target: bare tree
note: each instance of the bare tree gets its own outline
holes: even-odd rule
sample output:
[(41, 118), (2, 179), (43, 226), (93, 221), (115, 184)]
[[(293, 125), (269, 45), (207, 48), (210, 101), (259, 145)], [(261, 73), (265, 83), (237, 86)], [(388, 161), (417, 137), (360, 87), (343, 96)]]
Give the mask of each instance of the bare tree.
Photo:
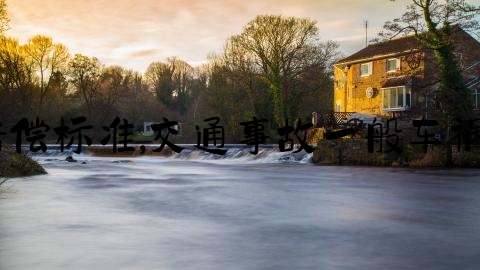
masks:
[(98, 80), (101, 74), (102, 66), (98, 59), (94, 57), (90, 58), (86, 56), (80, 54), (76, 54), (73, 59), (69, 62), (70, 74), (71, 81), (82, 98), (87, 108), (90, 117), (92, 114), (92, 109), (93, 103), (98, 94), (97, 92), (98, 88)]
[(182, 116), (185, 115), (197, 93), (195, 87), (195, 73), (193, 68), (186, 62), (171, 56), (166, 62), (154, 62), (150, 64), (145, 73), (145, 77), (150, 85), (152, 90), (156, 95), (158, 100), (164, 104), (169, 109), (174, 110)]
[(26, 45), (26, 51), (31, 58), (40, 76), (39, 82), (40, 84), (40, 91), (39, 104), (40, 112), (50, 89), (49, 85), (56, 72), (63, 71), (66, 69), (69, 58), (68, 50), (64, 45), (53, 43), (52, 38), (41, 35), (37, 35), (29, 39)]
[(457, 25), (467, 31), (474, 32), (479, 30), (480, 6), (475, 6), (464, 0), (412, 0), (411, 4), (407, 6), (407, 11), (401, 17), (385, 23), (384, 28), (386, 30), (380, 33), (380, 37), (385, 38), (391, 38), (401, 34), (413, 34), (420, 40), (424, 47), (433, 51), (438, 72), (438, 79), (440, 86), (440, 91), (439, 100), (446, 118), (447, 122), (451, 122), (455, 118), (467, 119), (471, 111), (471, 94), (464, 82), (461, 69), (455, 56), (455, 46), (453, 36), (455, 30), (453, 26)]
[(274, 111), (273, 115), (277, 124), (282, 125), (286, 119), (292, 119), (297, 117), (301, 97), (305, 93), (297, 86), (298, 80), (307, 70), (321, 62), (322, 48), (316, 22), (308, 19), (291, 17), (269, 16), (258, 16), (252, 21), (248, 23), (241, 33), (230, 38), (226, 48), (234, 54), (241, 54), (234, 60), (239, 62), (246, 61), (253, 64), (255, 69), (259, 71), (260, 77), (266, 84), (273, 97)]
[(0, 113), (4, 125), (12, 124), (15, 119), (20, 116), (28, 116), (32, 109), (32, 99), (34, 86), (34, 75), (31, 63), (25, 51), (25, 47), (20, 45), (18, 40), (0, 35), (0, 105), (2, 109)]

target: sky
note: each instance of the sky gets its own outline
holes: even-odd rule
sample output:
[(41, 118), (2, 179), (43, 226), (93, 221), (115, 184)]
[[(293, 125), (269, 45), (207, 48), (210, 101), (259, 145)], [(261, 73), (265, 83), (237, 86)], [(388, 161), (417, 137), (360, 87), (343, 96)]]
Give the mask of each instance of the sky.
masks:
[(341, 52), (346, 56), (365, 47), (365, 30), (364, 21), (368, 21), (368, 39), (374, 38), (385, 21), (401, 16), (409, 0), (264, 0), (260, 1), (234, 0), (83, 0), (7, 0), (8, 11), (11, 22), (7, 35), (19, 39), (22, 44), (35, 34), (42, 34), (52, 37), (54, 41), (66, 45), (72, 54), (78, 53), (99, 58), (101, 62), (107, 65), (118, 65), (141, 72), (145, 71), (149, 64), (154, 61), (162, 61), (171, 56), (176, 56), (194, 66), (206, 62), (208, 54), (221, 52), (223, 47), (230, 36), (240, 33), (246, 24), (260, 14), (268, 14), (309, 18), (317, 21), (321, 39), (338, 41)]

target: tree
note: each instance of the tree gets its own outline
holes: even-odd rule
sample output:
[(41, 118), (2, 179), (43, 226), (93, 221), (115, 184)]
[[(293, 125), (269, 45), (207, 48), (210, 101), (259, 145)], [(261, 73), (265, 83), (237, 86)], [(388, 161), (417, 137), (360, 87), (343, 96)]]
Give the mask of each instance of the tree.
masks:
[(234, 55), (238, 55), (234, 58), (237, 64), (247, 61), (253, 65), (253, 70), (258, 73), (272, 95), (274, 108), (273, 115), (276, 123), (280, 126), (284, 124), (286, 118), (292, 120), (298, 117), (300, 101), (302, 97), (306, 92), (298, 86), (298, 79), (308, 70), (322, 60), (322, 48), (319, 38), (319, 33), (314, 21), (308, 19), (277, 16), (263, 16), (258, 16), (252, 21), (248, 23), (241, 33), (230, 38), (226, 47)]
[(52, 117), (58, 118), (58, 115), (65, 111), (65, 99), (67, 95), (69, 87), (68, 80), (65, 73), (60, 71), (56, 71), (51, 74), (49, 79), (48, 84), (49, 93), (48, 98), (45, 102), (46, 108), (49, 108), (48, 111)]
[[(246, 115), (250, 118), (254, 116), (272, 118), (273, 107), (271, 106), (273, 95), (268, 89), (268, 85), (262, 77), (264, 73), (262, 69), (257, 65), (255, 56), (240, 46), (237, 46), (233, 43), (228, 43), (225, 48), (223, 55), (216, 62), (213, 66), (217, 68), (212, 71), (223, 72), (222, 76), (226, 81), (223, 88), (229, 87), (222, 91), (234, 91), (230, 95), (236, 99), (231, 101), (240, 103), (232, 108), (239, 108), (239, 104), (242, 109), (243, 113), (233, 112), (229, 113), (237, 116)], [(219, 99), (220, 103), (226, 97)]]
[(87, 107), (88, 113), (90, 117), (92, 114), (92, 107), (95, 100), (98, 94), (97, 92), (98, 88), (98, 80), (101, 74), (102, 66), (98, 59), (94, 57), (90, 58), (86, 56), (80, 54), (76, 54), (73, 59), (69, 63), (69, 73), (71, 80), (76, 89), (78, 94), (81, 96)]
[(315, 59), (303, 73), (298, 77), (297, 88), (301, 89), (302, 95), (299, 108), (299, 114), (303, 116), (311, 116), (312, 112), (331, 111), (333, 110), (333, 86), (333, 66), (339, 56), (339, 47), (338, 43), (332, 41), (328, 41), (317, 46), (315, 54)]
[(32, 91), (34, 88), (34, 75), (31, 63), (25, 50), (25, 46), (20, 45), (18, 40), (0, 35), (0, 96), (1, 116), (5, 125), (5, 121), (12, 121), (20, 116), (28, 116), (32, 108)]
[(168, 108), (177, 112), (182, 116), (184, 116), (196, 95), (197, 91), (194, 87), (196, 78), (195, 77), (194, 69), (187, 63), (174, 57), (167, 59), (166, 63), (160, 62), (154, 62), (150, 64), (145, 73), (145, 76), (153, 91), (156, 95), (159, 101), (163, 103)]
[(50, 83), (56, 73), (65, 71), (69, 58), (68, 48), (61, 44), (55, 44), (49, 36), (37, 35), (31, 38), (30, 38), (26, 46), (26, 51), (31, 58), (40, 76), (39, 80), (40, 86), (39, 108), (41, 113), (42, 106), (50, 90)]
[(412, 4), (407, 6), (407, 12), (402, 15), (402, 17), (386, 22), (384, 27), (385, 31), (380, 34), (381, 37), (391, 38), (399, 34), (414, 34), (426, 48), (432, 50), (435, 58), (436, 66), (438, 70), (439, 90), (440, 90), (438, 100), (441, 104), (444, 115), (448, 123), (452, 122), (456, 117), (463, 119), (468, 119), (472, 109), (471, 94), (464, 82), (461, 69), (455, 58), (454, 50), (455, 46), (452, 38), (454, 25), (458, 25), (468, 31), (474, 31), (479, 29), (479, 23), (480, 7), (476, 7), (468, 3), (464, 0), (412, 0)]
[(120, 66), (110, 66), (103, 69), (98, 79), (96, 94), (94, 102), (96, 112), (102, 114), (102, 121), (106, 121), (120, 115), (127, 116), (134, 116), (133, 118), (127, 117), (133, 124), (136, 121), (141, 120), (138, 114), (133, 113), (144, 109), (145, 105), (140, 103), (140, 101), (145, 101), (146, 84), (142, 80), (141, 75), (132, 71), (125, 69)]
[(4, 35), (4, 34), (9, 28), (9, 21), (10, 21), (8, 17), (6, 0), (0, 0), (0, 36)]
[(120, 66), (111, 66), (103, 69), (99, 78), (98, 95), (98, 99), (102, 101), (102, 103), (108, 107), (113, 107), (118, 104), (122, 94), (126, 92), (126, 88), (124, 84), (124, 80), (127, 72), (125, 69)]
[(238, 142), (243, 136), (243, 131), (237, 123), (250, 119), (254, 116), (270, 119), (271, 115), (267, 113), (271, 107), (271, 98), (265, 85), (260, 79), (257, 72), (251, 70), (252, 66), (246, 61), (237, 62), (235, 56), (242, 58), (243, 54), (230, 54), (227, 49), (224, 55), (216, 56), (212, 56), (207, 66), (205, 67), (208, 79), (208, 83), (205, 91), (201, 98), (206, 105), (200, 113), (204, 119), (212, 115), (220, 115), (222, 118), (222, 123), (227, 131), (228, 139)]
[(137, 130), (142, 131), (143, 129), (143, 121), (155, 120), (163, 114), (164, 107), (156, 100), (148, 85), (142, 77), (141, 73), (130, 71), (126, 71), (123, 80), (121, 97), (119, 101), (118, 107), (123, 117), (129, 120), (129, 122), (136, 124)]

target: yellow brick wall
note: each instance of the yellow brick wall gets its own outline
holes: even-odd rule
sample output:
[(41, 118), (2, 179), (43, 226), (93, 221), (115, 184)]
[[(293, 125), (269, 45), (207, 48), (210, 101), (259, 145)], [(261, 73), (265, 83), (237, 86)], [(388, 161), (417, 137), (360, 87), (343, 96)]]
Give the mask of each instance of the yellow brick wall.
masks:
[[(346, 73), (346, 80), (344, 84), (342, 78), (345, 73), (345, 65), (336, 65), (334, 73), (335, 82), (334, 97), (334, 109), (339, 102), (342, 110), (340, 111), (355, 112), (369, 114), (384, 115), (388, 116), (390, 113), (382, 111), (382, 85), (387, 79), (404, 75), (415, 75), (423, 78), (425, 62), (425, 57), (423, 53), (417, 53), (418, 66), (414, 67), (411, 60), (407, 64), (407, 59), (412, 59), (406, 54), (395, 57), (400, 59), (400, 70), (395, 72), (387, 73), (386, 68), (387, 60), (394, 57), (389, 57), (372, 61), (368, 61), (350, 64)], [(372, 62), (373, 69), (371, 75), (363, 77), (360, 76), (360, 64)], [(371, 98), (366, 97), (366, 91), (369, 86), (376, 90), (376, 94)], [(412, 107), (414, 102), (412, 98)]]

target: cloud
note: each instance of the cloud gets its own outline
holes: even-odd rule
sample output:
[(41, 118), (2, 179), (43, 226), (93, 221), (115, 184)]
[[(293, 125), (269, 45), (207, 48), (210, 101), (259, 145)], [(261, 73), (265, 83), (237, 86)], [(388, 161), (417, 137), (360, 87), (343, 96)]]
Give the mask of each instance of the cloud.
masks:
[(332, 39), (348, 43), (348, 50), (354, 51), (355, 43), (359, 49), (365, 44), (360, 37), (364, 33), (363, 21), (369, 19), (372, 35), (388, 19), (401, 14), (394, 6), (404, 6), (405, 0), (398, 0), (394, 3), (384, 0), (364, 0), (360, 1), (342, 0), (273, 0), (255, 1), (233, 0), (199, 0), (195, 1), (185, 0), (145, 0), (141, 1), (121, 0), (85, 0), (81, 1), (69, 0), (24, 0), (8, 2), (12, 28), (8, 34), (23, 41), (36, 34), (45, 34), (53, 37), (54, 41), (63, 43), (74, 53), (82, 53), (97, 57), (108, 64), (118, 64), (137, 69), (144, 70), (152, 61), (161, 60), (169, 56), (176, 56), (192, 63), (204, 61), (209, 53), (220, 51), (229, 36), (240, 33), (245, 24), (260, 14), (281, 14), (287, 16), (308, 17), (317, 21), (323, 40)]
[(128, 56), (131, 57), (137, 58), (150, 57), (158, 53), (160, 51), (157, 49), (146, 49), (144, 50), (140, 50), (128, 53)]

